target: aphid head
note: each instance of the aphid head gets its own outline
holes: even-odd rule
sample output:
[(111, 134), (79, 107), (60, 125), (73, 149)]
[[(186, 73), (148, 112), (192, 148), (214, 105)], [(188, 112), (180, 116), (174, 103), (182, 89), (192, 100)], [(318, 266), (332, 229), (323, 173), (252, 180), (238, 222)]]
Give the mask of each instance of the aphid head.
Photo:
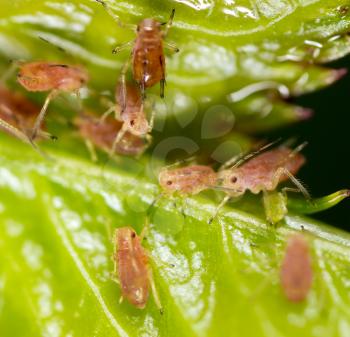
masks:
[(164, 189), (163, 190), (170, 192), (176, 191), (178, 189), (178, 185), (176, 177), (172, 172), (166, 169), (163, 169), (159, 174), (158, 178), (160, 186)]
[(221, 189), (231, 195), (235, 197), (242, 195), (245, 191), (244, 182), (243, 178), (240, 173), (238, 169), (227, 169), (229, 170), (224, 170), (218, 173), (217, 182), (218, 189)]
[(130, 131), (130, 132), (136, 136), (144, 136), (148, 133), (149, 129), (149, 124), (147, 120), (143, 114), (136, 117), (135, 116), (131, 116), (131, 118), (126, 121), (128, 128)]
[(137, 27), (137, 31), (140, 32), (152, 32), (160, 30), (160, 24), (159, 22), (155, 20), (150, 18), (145, 18), (147, 19), (142, 20)]

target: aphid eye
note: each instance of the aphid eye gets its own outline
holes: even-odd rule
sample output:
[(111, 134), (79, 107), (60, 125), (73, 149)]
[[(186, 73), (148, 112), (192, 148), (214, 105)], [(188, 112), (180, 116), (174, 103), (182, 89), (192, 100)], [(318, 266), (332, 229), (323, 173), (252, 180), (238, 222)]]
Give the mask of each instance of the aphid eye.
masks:
[(133, 120), (131, 120), (130, 123), (131, 126), (134, 126), (135, 125), (135, 121)]
[(166, 183), (168, 184), (166, 185), (172, 185), (172, 181), (170, 180), (169, 179)]
[(231, 177), (231, 183), (236, 183), (238, 179), (236, 176), (232, 176), (234, 177)]
[(137, 32), (141, 31), (140, 30), (139, 24), (137, 27)]
[(134, 232), (132, 232), (131, 237), (134, 238), (136, 237), (136, 233)]

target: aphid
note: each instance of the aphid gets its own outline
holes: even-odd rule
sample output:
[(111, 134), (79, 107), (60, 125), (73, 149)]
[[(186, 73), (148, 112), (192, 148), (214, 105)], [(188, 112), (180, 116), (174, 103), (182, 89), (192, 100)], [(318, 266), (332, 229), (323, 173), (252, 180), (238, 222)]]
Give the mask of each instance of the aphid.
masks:
[[(298, 180), (294, 176), (305, 162), (305, 158), (299, 153), (305, 145), (305, 143), (293, 150), (284, 146), (261, 153), (252, 158), (252, 153), (235, 163), (231, 168), (222, 170), (218, 172), (217, 189), (225, 191), (227, 195), (223, 200), (216, 210), (214, 216), (210, 221), (216, 216), (220, 208), (232, 197), (238, 197), (244, 194), (248, 190), (254, 194), (263, 193), (265, 209), (268, 220), (273, 223), (279, 222), (286, 212), (286, 205), (285, 195), (286, 191), (302, 192), (307, 199), (310, 199), (308, 192)], [(278, 185), (289, 179), (290, 179), (298, 189), (286, 188), (282, 189), (282, 194), (276, 194), (275, 191)], [(280, 207), (278, 214), (275, 214), (274, 206)], [(273, 207), (269, 207), (273, 203)], [(279, 203), (279, 205), (274, 204)]]
[(153, 112), (149, 123), (144, 110), (144, 106), (139, 89), (135, 86), (127, 83), (125, 87), (126, 91), (125, 109), (121, 109), (120, 101), (122, 101), (123, 89), (119, 83), (116, 89), (116, 98), (117, 104), (111, 108), (103, 115), (102, 120), (110, 113), (114, 110), (116, 119), (122, 121), (123, 124), (115, 139), (111, 148), (111, 153), (114, 153), (117, 145), (127, 132), (135, 136), (144, 138), (149, 144), (151, 140), (151, 136), (149, 134), (153, 126), (154, 113)]
[[(137, 82), (141, 89), (142, 96), (144, 97), (145, 88), (150, 87), (160, 82), (160, 96), (164, 98), (165, 74), (165, 67), (166, 69), (163, 45), (176, 53), (180, 50), (171, 44), (164, 42), (164, 40), (172, 24), (175, 12), (174, 8), (167, 23), (161, 23), (151, 18), (143, 19), (138, 25), (136, 30), (137, 34), (136, 39), (114, 49), (112, 53), (117, 53), (126, 47), (133, 45), (131, 56), (132, 67), (134, 80)], [(103, 0), (95, 0), (100, 3), (101, 3), (111, 16), (117, 21), (119, 25), (124, 26), (116, 15), (114, 14)], [(128, 61), (124, 66), (121, 73), (121, 81), (123, 87), (125, 84), (125, 77), (130, 61)], [(124, 93), (122, 102), (125, 102), (125, 97), (126, 89)], [(162, 30), (161, 28), (162, 24), (166, 27)], [(125, 106), (125, 104), (122, 104), (122, 111)]]
[(309, 246), (303, 235), (299, 234), (294, 234), (289, 239), (281, 267), (280, 274), (280, 280), (283, 292), (288, 300), (294, 302), (299, 302), (305, 300), (311, 288), (313, 279), (313, 274), (311, 256)]
[(216, 181), (216, 173), (211, 167), (202, 165), (192, 165), (173, 169), (166, 168), (161, 170), (158, 177), (160, 186), (161, 186), (165, 193), (169, 194), (178, 193), (181, 195), (194, 195), (199, 193), (204, 190), (209, 188), (215, 185)]
[(30, 138), (34, 139), (44, 119), (50, 101), (62, 92), (74, 92), (79, 98), (79, 89), (86, 84), (88, 77), (86, 70), (78, 66), (72, 66), (68, 65), (42, 61), (36, 61), (38, 62), (22, 63), (19, 64), (19, 72), (17, 76), (18, 81), (27, 91), (39, 92), (50, 91), (40, 112), (36, 119)]
[[(122, 130), (123, 123), (111, 117), (108, 117), (102, 120), (99, 116), (90, 113), (79, 116), (74, 121), (74, 123), (78, 128), (81, 135), (86, 141), (89, 149), (94, 145), (110, 154), (117, 135)], [(117, 153), (125, 155), (137, 156), (143, 153), (147, 145), (144, 140), (128, 132), (127, 131), (116, 145), (115, 150), (112, 154)]]
[(114, 255), (115, 267), (114, 271), (120, 284), (121, 288), (122, 298), (126, 298), (131, 304), (140, 309), (145, 308), (149, 295), (150, 287), (152, 290), (157, 307), (162, 311), (160, 301), (156, 291), (148, 256), (145, 250), (142, 246), (142, 242), (143, 234), (139, 237), (131, 227), (116, 228), (114, 239), (115, 247)]
[[(27, 135), (28, 130), (31, 130), (34, 124), (39, 111), (39, 108), (25, 97), (18, 92), (11, 91), (0, 84), (0, 126), (7, 132), (27, 143), (31, 143)], [(50, 137), (44, 130), (43, 124), (38, 132), (38, 137), (45, 138)]]

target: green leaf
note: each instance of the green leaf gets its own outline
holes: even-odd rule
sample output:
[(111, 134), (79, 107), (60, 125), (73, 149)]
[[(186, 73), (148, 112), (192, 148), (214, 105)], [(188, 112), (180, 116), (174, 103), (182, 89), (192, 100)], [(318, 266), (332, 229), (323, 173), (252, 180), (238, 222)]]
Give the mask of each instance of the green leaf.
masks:
[[(160, 192), (154, 174), (159, 164), (158, 141), (154, 153), (141, 159), (117, 158), (117, 165), (109, 166), (96, 165), (85, 159), (82, 142), (73, 140), (73, 130), (59, 123), (72, 115), (71, 106), (59, 99), (50, 112), (49, 128), (59, 135), (59, 142), (44, 146), (55, 160), (44, 160), (29, 147), (1, 134), (0, 141), (0, 328), (1, 336), (187, 336), (209, 337), (222, 336), (348, 336), (350, 316), (348, 291), (350, 272), (348, 266), (350, 238), (347, 234), (291, 212), (277, 230), (266, 223), (259, 197), (248, 196), (222, 210), (210, 227), (207, 223), (219, 201), (218, 196), (210, 193), (187, 199), (161, 198), (152, 212), (150, 232), (144, 244), (150, 253), (155, 280), (164, 309), (161, 316), (151, 297), (145, 310), (138, 310), (125, 302), (119, 303), (120, 287), (111, 280), (112, 260), (111, 229), (131, 225), (140, 233), (149, 207)], [(284, 99), (322, 88), (336, 81), (344, 72), (326, 68), (320, 64), (335, 60), (349, 53), (349, 40), (346, 34), (350, 26), (349, 2), (344, 0), (301, 1), (265, 0), (255, 2), (205, 1), (136, 0), (132, 2), (110, 1), (111, 8), (126, 22), (136, 23), (148, 15), (165, 22), (174, 6), (178, 12), (168, 38), (181, 48), (180, 54), (168, 55), (166, 115), (158, 116), (158, 124), (166, 117), (169, 126), (156, 128), (155, 138), (179, 142), (179, 135), (187, 137), (208, 157), (222, 161), (221, 141), (232, 153), (248, 149), (253, 141), (247, 136), (222, 130), (210, 117), (214, 114), (219, 115), (228, 107), (234, 114), (235, 128), (253, 133), (279, 127), (308, 117), (309, 111), (288, 103)], [(91, 73), (91, 86), (97, 90), (113, 90), (120, 68), (128, 56), (127, 52), (113, 56), (110, 51), (115, 45), (132, 39), (134, 35), (117, 26), (99, 4), (93, 1), (32, 1), (19, 0), (2, 2), (0, 17), (0, 49), (2, 70), (8, 67), (7, 59), (53, 59), (84, 63)], [(300, 304), (289, 303), (283, 296), (278, 279), (279, 267), (287, 235), (303, 228), (313, 250), (314, 285), (306, 301)], [(287, 204), (299, 213), (308, 211), (307, 207), (297, 199)], [(66, 49), (66, 54), (40, 40), (39, 35)], [(84, 104), (103, 113), (93, 97)], [(15, 90), (20, 90), (14, 79), (8, 83)], [(32, 99), (42, 102), (43, 95), (31, 95)]]
[[(120, 288), (111, 278), (113, 245), (110, 240), (111, 228), (132, 225), (140, 234), (149, 205), (159, 193), (158, 187), (140, 176), (128, 173), (121, 169), (104, 169), (85, 160), (51, 151), (54, 160), (48, 162), (24, 145), (1, 136), (0, 177), (0, 251), (2, 258), (0, 273), (0, 324), (2, 336), (189, 336), (313, 336), (342, 336), (347, 336), (350, 314), (349, 310), (348, 281), (350, 274), (348, 266), (350, 238), (347, 234), (322, 225), (312, 220), (293, 215), (287, 216), (282, 226), (276, 229), (267, 225), (261, 212), (256, 216), (228, 206), (210, 226), (207, 222), (217, 204), (210, 198), (203, 196), (183, 200), (164, 198), (158, 202), (151, 218), (151, 228), (145, 244), (151, 256), (156, 283), (164, 309), (164, 315), (160, 315), (151, 297), (145, 310), (138, 310), (126, 302), (119, 304)], [(281, 292), (278, 275), (285, 239), (292, 232), (299, 229), (303, 226), (313, 251), (314, 285), (306, 301), (301, 304), (288, 303)], [(261, 203), (255, 198), (252, 204)]]

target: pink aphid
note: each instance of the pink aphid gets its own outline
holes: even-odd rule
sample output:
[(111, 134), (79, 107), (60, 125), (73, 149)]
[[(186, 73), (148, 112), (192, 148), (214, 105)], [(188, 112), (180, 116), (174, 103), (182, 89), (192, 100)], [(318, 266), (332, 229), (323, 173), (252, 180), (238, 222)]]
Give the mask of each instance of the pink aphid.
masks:
[(297, 153), (293, 150), (286, 147), (280, 147), (260, 154), (239, 166), (224, 170), (218, 173), (218, 182), (231, 196), (235, 197), (243, 194), (248, 190), (255, 194), (257, 194), (262, 191), (270, 191), (275, 190), (278, 184), (289, 179), (296, 174), (305, 162), (303, 154)]
[[(124, 89), (119, 83), (116, 89), (116, 100), (118, 103), (116, 106), (116, 115), (119, 115), (124, 124), (122, 128), (137, 136), (146, 136), (149, 132), (151, 127), (148, 121), (145, 113), (141, 95), (140, 91), (138, 87), (130, 84), (126, 84)], [(123, 97), (125, 89), (125, 101)]]
[(164, 192), (169, 194), (178, 193), (181, 195), (194, 195), (199, 193), (204, 190), (209, 188), (215, 185), (216, 181), (216, 173), (211, 167), (202, 165), (192, 165), (190, 166), (183, 167), (172, 169), (168, 169), (166, 168), (161, 171), (158, 178), (159, 179), (159, 183), (162, 188)]
[(140, 309), (145, 308), (149, 296), (150, 288), (154, 290), (153, 292), (156, 304), (161, 310), (161, 306), (157, 295), (155, 291), (151, 269), (150, 268), (148, 256), (141, 244), (142, 240), (131, 227), (124, 227), (115, 230), (115, 250), (114, 254), (115, 268), (115, 272), (121, 287), (122, 298), (126, 298), (130, 304)]
[[(293, 150), (283, 146), (265, 152), (259, 153), (263, 150), (271, 146), (273, 142), (239, 160), (228, 169), (219, 170), (217, 174), (217, 183), (215, 188), (225, 192), (226, 196), (218, 206), (213, 216), (209, 221), (210, 224), (218, 213), (221, 208), (233, 197), (238, 197), (249, 191), (255, 194), (263, 192), (265, 210), (267, 218), (270, 222), (275, 223), (281, 220), (286, 212), (286, 203), (282, 195), (278, 194), (279, 204), (277, 209), (281, 209), (281, 214), (271, 215), (274, 214), (271, 203), (269, 192), (276, 190), (277, 186), (282, 182), (290, 179), (297, 188), (295, 191), (302, 192), (306, 198), (310, 198), (309, 194), (303, 186), (294, 176), (305, 162), (305, 157), (298, 152), (306, 145), (302, 144)], [(224, 163), (224, 168), (228, 165)]]
[(44, 119), (49, 103), (55, 96), (61, 92), (71, 92), (77, 94), (80, 88), (85, 85), (88, 80), (88, 75), (85, 69), (78, 66), (72, 66), (68, 65), (42, 61), (35, 62), (25, 63), (19, 65), (19, 72), (17, 76), (18, 81), (27, 91), (38, 92), (50, 91), (38, 116), (32, 131), (31, 139), (34, 139)]
[(144, 140), (128, 132), (124, 133), (121, 139), (113, 149), (115, 139), (122, 128), (123, 123), (111, 117), (107, 117), (101, 121), (100, 117), (91, 113), (87, 113), (78, 117), (74, 120), (74, 124), (77, 126), (82, 137), (98, 148), (103, 150), (108, 153), (113, 155), (117, 153), (125, 155), (136, 156), (142, 154), (146, 148), (147, 145)]
[(311, 288), (313, 279), (312, 261), (308, 243), (302, 234), (295, 234), (289, 238), (283, 261), (281, 266), (280, 275), (280, 279), (283, 292), (288, 300), (294, 302), (299, 302), (305, 300)]

